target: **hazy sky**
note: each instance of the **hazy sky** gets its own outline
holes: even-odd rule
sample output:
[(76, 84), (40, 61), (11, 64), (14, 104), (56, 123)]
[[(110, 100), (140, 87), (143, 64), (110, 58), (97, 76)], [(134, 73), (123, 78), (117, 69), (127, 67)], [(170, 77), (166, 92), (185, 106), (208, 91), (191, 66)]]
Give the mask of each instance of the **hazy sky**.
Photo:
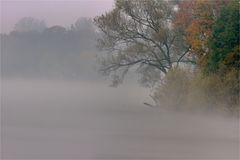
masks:
[(0, 0), (1, 20), (1, 33), (5, 33), (11, 31), (18, 20), (24, 17), (29, 17), (30, 16), (41, 20), (45, 20), (48, 26), (55, 25), (61, 25), (66, 27), (73, 23), (80, 17), (94, 17), (103, 13), (111, 9), (113, 5), (114, 0)]

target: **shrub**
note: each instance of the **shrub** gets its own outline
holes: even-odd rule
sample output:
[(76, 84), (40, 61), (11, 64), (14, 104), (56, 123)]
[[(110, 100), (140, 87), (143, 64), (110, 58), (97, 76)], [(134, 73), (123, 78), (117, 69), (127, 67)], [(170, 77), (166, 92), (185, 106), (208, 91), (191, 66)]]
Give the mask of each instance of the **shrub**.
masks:
[(240, 110), (239, 99), (239, 71), (235, 69), (230, 71), (224, 76), (218, 74), (206, 75), (199, 71), (195, 73), (187, 70), (177, 68), (173, 68), (163, 79), (163, 80), (155, 90), (152, 97), (158, 106), (168, 109), (180, 111), (194, 111), (209, 112), (228, 113), (238, 115)]
[(189, 83), (189, 76), (185, 70), (177, 68), (172, 68), (168, 73), (163, 79), (163, 80), (155, 90), (152, 97), (158, 106), (165, 107), (168, 109), (181, 110), (185, 103), (188, 91)]

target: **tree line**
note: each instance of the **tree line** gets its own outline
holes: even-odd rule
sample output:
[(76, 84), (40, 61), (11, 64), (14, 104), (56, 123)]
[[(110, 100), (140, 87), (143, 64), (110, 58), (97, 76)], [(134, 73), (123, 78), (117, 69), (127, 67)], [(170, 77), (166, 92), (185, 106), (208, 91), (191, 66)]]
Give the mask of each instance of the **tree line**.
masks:
[(101, 32), (101, 36), (99, 39), (99, 48), (108, 52), (101, 60), (101, 71), (105, 74), (111, 76), (115, 85), (123, 82), (124, 77), (130, 68), (134, 68), (142, 76), (141, 81), (149, 86), (153, 86), (155, 90), (152, 96), (157, 105), (167, 106), (173, 108), (181, 110), (181, 108), (196, 108), (202, 110), (219, 110), (234, 113), (238, 113), (240, 108), (239, 101), (239, 71), (240, 61), (239, 28), (240, 19), (239, 14), (240, 0), (194, 0), (190, 1), (184, 0), (165, 1), (161, 0), (115, 0), (115, 4), (114, 9), (107, 13), (95, 18), (95, 23)]
[(80, 18), (73, 24), (66, 28), (62, 26), (56, 25), (48, 27), (44, 21), (29, 17), (24, 17), (17, 22), (13, 30), (8, 34), (1, 33), (1, 68), (2, 78), (16, 77), (49, 78), (62, 78), (77, 79), (83, 77), (92, 76), (90, 71), (86, 68), (89, 66), (95, 64), (93, 59), (96, 52), (96, 40), (98, 33), (91, 19), (87, 18)]

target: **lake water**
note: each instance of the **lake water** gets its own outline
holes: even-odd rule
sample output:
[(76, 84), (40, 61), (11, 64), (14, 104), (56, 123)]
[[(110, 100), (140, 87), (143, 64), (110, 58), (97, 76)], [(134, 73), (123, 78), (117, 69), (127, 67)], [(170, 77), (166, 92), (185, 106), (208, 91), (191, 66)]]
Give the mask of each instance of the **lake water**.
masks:
[(151, 102), (148, 90), (131, 83), (115, 88), (108, 87), (108, 85), (103, 83), (87, 82), (42, 81), (41, 81), (11, 80), (1, 82), (1, 159), (64, 159), (97, 160), (103, 159), (126, 160), (174, 159), (204, 160), (209, 159), (224, 159), (228, 160), (233, 159), (239, 159), (239, 120), (232, 118), (194, 114), (172, 113), (158, 109), (151, 108), (143, 105), (143, 102)]

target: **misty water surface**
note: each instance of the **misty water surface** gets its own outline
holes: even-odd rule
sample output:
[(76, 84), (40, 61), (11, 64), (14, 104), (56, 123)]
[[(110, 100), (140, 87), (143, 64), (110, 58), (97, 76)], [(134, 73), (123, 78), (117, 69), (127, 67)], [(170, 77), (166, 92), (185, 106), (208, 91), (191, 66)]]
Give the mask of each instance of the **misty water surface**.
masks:
[[(110, 160), (163, 160), (167, 159), (176, 160), (214, 160), (235, 160), (239, 159), (239, 119), (208, 114), (171, 112), (158, 108), (153, 108), (142, 104), (145, 102), (154, 104), (149, 94), (153, 93), (149, 89), (141, 87), (137, 84), (138, 75), (130, 75), (125, 83), (117, 88), (109, 87), (110, 82), (104, 81), (96, 71), (100, 67), (96, 60), (104, 54), (96, 49), (96, 40), (100, 35), (90, 19), (83, 17), (96, 17), (113, 7), (113, 0), (107, 0), (55, 1), (30, 0), (24, 1), (9, 1), (5, 0), (1, 7), (3, 22), (0, 36), (1, 48), (1, 159), (45, 159)], [(41, 31), (31, 26), (32, 22), (42, 23), (42, 19), (49, 23)], [(29, 24), (28, 28), (12, 27), (19, 21)]]
[(226, 117), (211, 116), (194, 114), (172, 113), (158, 109), (150, 108), (144, 105), (143, 102), (151, 102), (148, 90), (131, 83), (126, 84), (117, 88), (108, 87), (107, 83), (102, 83), (82, 81), (77, 82), (57, 81), (23, 80), (4, 80), (1, 84), (1, 119), (2, 159), (113, 159), (205, 159), (225, 159), (227, 160), (239, 158), (239, 128), (237, 119)]

